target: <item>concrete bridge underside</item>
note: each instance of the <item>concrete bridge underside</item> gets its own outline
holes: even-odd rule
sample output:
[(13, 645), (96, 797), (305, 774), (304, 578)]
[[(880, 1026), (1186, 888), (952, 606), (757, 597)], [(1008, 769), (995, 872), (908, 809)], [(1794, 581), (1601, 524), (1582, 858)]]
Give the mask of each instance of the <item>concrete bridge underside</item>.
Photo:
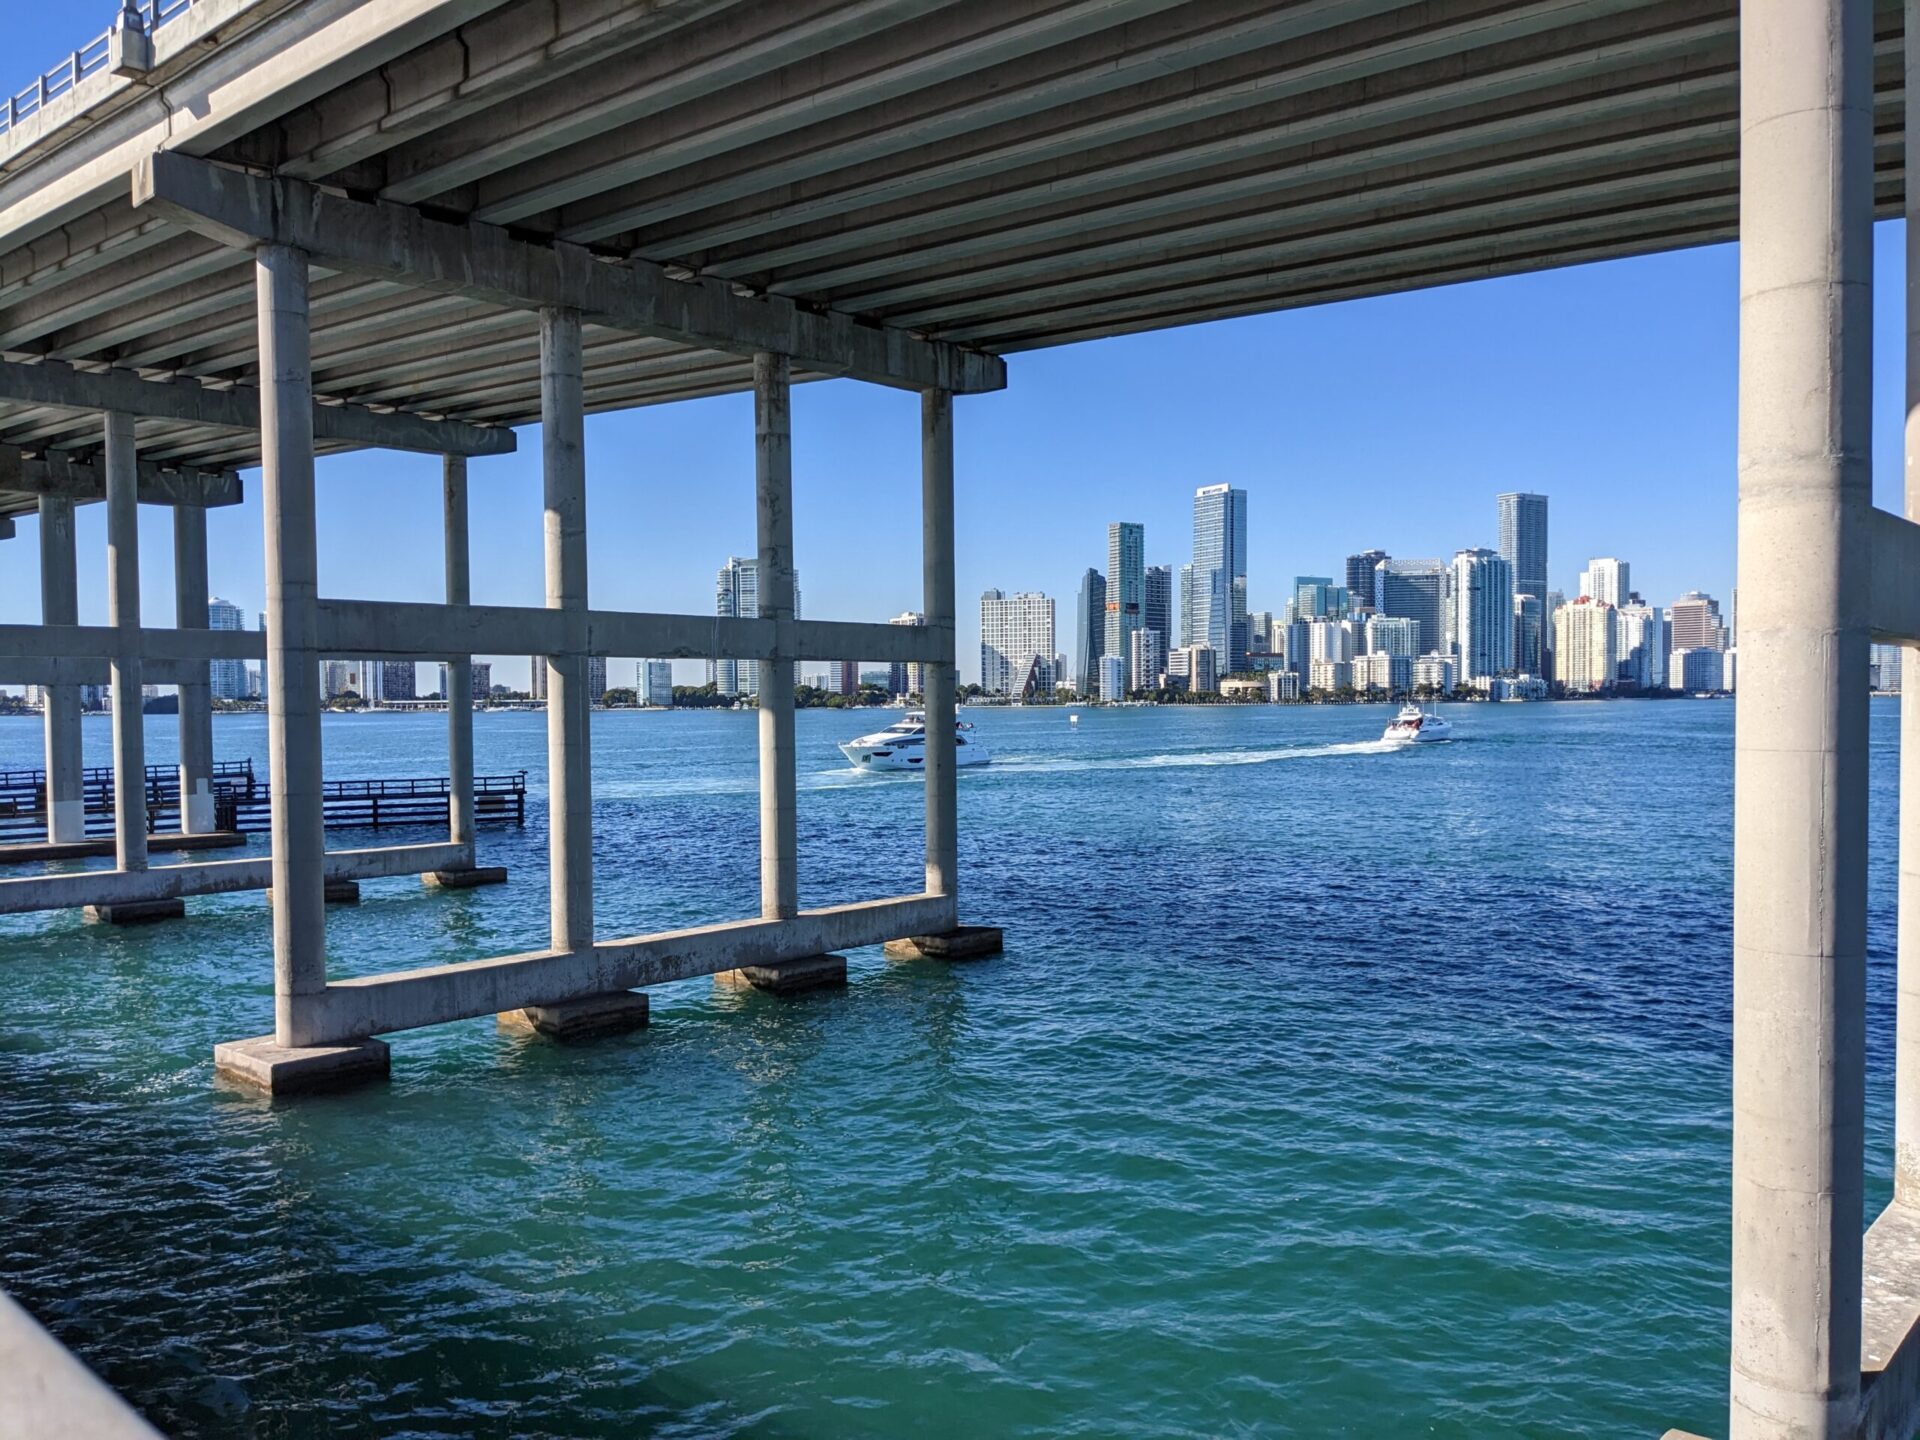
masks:
[[(1863, 1205), (1867, 641), (1920, 642), (1920, 527), (1872, 508), (1868, 478), (1871, 221), (1907, 212), (1909, 30), (1900, 0), (1471, 0), (194, 0), (140, 45), (0, 113), (0, 541), (38, 515), (44, 623), (0, 628), (0, 677), (45, 683), (53, 828), (76, 757), (72, 686), (105, 664), (118, 697), (149, 676), (183, 684), (183, 796), (211, 762), (203, 683), (208, 661), (264, 654), (272, 699), (273, 861), (275, 920), (276, 1033), (226, 1049), (225, 1066), (271, 1088), (386, 1065), (380, 1034), (490, 1012), (542, 1029), (634, 1022), (645, 984), (728, 970), (770, 983), (822, 974), (822, 951), (910, 935), (938, 954), (959, 922), (952, 752), (929, 747), (925, 891), (831, 910), (802, 910), (794, 861), (791, 660), (859, 655), (924, 664), (931, 734), (953, 722), (953, 399), (1004, 385), (1004, 354), (1038, 346), (1741, 237), (1741, 674), (1736, 792), (1733, 1318), (1729, 1432), (1743, 1438), (1911, 1436), (1920, 1418), (1920, 768), (1903, 768), (1896, 1202), (1868, 1228)], [(454, 817), (447, 844), (353, 860), (377, 873), (471, 864), (469, 655), (547, 656), (553, 908), (547, 949), (426, 970), (329, 981), (322, 910), (331, 857), (318, 821), (317, 657), (332, 652), (449, 660)], [(762, 711), (760, 918), (664, 935), (603, 939), (593, 927), (584, 659), (610, 653), (768, 661)], [(749, 388), (755, 395), (761, 617), (748, 621), (596, 611), (587, 602), (584, 414)], [(840, 374), (922, 395), (925, 628), (797, 621), (792, 608), (790, 384)], [(402, 607), (316, 593), (314, 455), (372, 445), (445, 456), (446, 604)], [(467, 470), (542, 422), (547, 594), (541, 608), (473, 606), (466, 581)], [(239, 499), (239, 470), (259, 466), (267, 537), (267, 635), (232, 639), (205, 631), (204, 508)], [(134, 517), (141, 502), (173, 507), (181, 594), (173, 628), (142, 623)], [(119, 900), (198, 893), (236, 878), (148, 865), (132, 779), (108, 885)], [(110, 513), (110, 624), (77, 625), (71, 507), (102, 500)], [(116, 768), (143, 774), (138, 706), (115, 712)], [(74, 902), (15, 881), (0, 881), (0, 913)], [(1920, 317), (1910, 321), (1909, 401), (1920, 400)], [(1920, 755), (1920, 695), (1904, 707), (1904, 752)], [(1909, 442), (1908, 514), (1920, 514), (1919, 436)]]

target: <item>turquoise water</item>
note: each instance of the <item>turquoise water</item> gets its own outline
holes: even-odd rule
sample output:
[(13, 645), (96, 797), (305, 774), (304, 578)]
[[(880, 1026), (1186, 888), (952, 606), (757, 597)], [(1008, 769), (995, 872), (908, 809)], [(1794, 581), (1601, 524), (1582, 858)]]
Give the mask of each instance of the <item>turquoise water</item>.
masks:
[[(1725, 1424), (1731, 706), (1724, 703), (1460, 706), (1454, 744), (1383, 753), (1381, 707), (1088, 712), (975, 711), (995, 763), (961, 775), (963, 914), (1008, 927), (1005, 957), (953, 968), (853, 953), (848, 990), (783, 1001), (694, 982), (659, 990), (649, 1031), (579, 1048), (509, 1039), (486, 1020), (395, 1037), (391, 1086), (276, 1108), (213, 1086), (211, 1045), (271, 1029), (270, 920), (260, 895), (193, 902), (189, 920), (127, 933), (65, 917), (0, 920), (0, 1280), (166, 1429), (214, 1436), (1615, 1435)], [(595, 716), (597, 910), (602, 936), (751, 914), (757, 897), (753, 715), (612, 713)], [(483, 831), (483, 859), (513, 867), (509, 887), (448, 895), (402, 880), (368, 883), (363, 905), (329, 912), (334, 973), (362, 973), (536, 947), (547, 924), (540, 806), (525, 831)], [(916, 780), (848, 775), (833, 748), (873, 717), (808, 711), (799, 717), (803, 904), (917, 889), (921, 802)], [(1895, 707), (1876, 701), (1869, 1208), (1884, 1203), (1890, 1138)], [(328, 718), (328, 774), (440, 773), (445, 722), (427, 715)], [(480, 770), (542, 769), (544, 717), (480, 717)], [(38, 724), (0, 719), (0, 765), (37, 763)], [(259, 717), (220, 717), (218, 755), (263, 754)], [(171, 720), (154, 719), (149, 753), (172, 759)], [(88, 722), (89, 762), (108, 748), (105, 722)]]

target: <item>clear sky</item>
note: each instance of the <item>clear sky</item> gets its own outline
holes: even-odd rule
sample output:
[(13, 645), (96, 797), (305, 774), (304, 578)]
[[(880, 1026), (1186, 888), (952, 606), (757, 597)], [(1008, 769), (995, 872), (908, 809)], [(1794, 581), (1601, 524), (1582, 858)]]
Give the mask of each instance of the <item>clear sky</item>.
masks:
[[(1079, 574), (1104, 564), (1108, 521), (1144, 522), (1148, 563), (1184, 564), (1191, 554), (1191, 492), (1224, 480), (1249, 491), (1249, 606), (1280, 611), (1295, 573), (1339, 574), (1344, 555), (1371, 547), (1418, 558), (1496, 542), (1495, 495), (1517, 488), (1551, 496), (1550, 583), (1571, 593), (1588, 556), (1628, 559), (1635, 588), (1661, 606), (1693, 587), (1727, 600), (1734, 574), (1737, 252), (1723, 246), (1013, 355), (1006, 392), (956, 401), (959, 623), (962, 677), (977, 672), (977, 598), (982, 589), (1041, 590), (1057, 599), (1057, 648), (1067, 652)], [(711, 613), (715, 569), (755, 547), (751, 400), (739, 395), (589, 418), (587, 426), (591, 602), (598, 607)], [(918, 400), (844, 379), (795, 388), (796, 557), (808, 617), (877, 620), (919, 605)], [(378, 453), (323, 459), (318, 468), (322, 594), (383, 599), (438, 599), (441, 583), (438, 460)], [(472, 462), (474, 596), (479, 603), (542, 604), (539, 432), (528, 427), (516, 456)], [(1901, 508), (1901, 228), (1877, 230), (1875, 490), (1882, 507)], [(211, 588), (253, 616), (263, 600), (257, 475), (247, 473), (248, 503), (210, 514)], [(107, 6), (65, 4), (8, 15), (10, 65), (59, 52), (105, 26)], [(0, 545), (0, 621), (38, 619), (36, 524)], [(170, 516), (142, 511), (143, 611), (149, 623), (171, 623)], [(104, 509), (89, 505), (79, 517), (83, 623), (105, 620)], [(524, 657), (497, 665), (495, 682), (524, 684)]]

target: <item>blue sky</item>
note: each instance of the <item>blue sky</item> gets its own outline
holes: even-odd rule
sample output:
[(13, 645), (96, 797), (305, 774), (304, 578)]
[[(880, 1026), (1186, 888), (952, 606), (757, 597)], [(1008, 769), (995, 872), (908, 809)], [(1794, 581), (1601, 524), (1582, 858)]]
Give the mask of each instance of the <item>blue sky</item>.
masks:
[[(1525, 488), (1551, 496), (1551, 582), (1570, 591), (1588, 556), (1617, 555), (1632, 562), (1634, 586), (1659, 605), (1694, 587), (1726, 599), (1734, 577), (1737, 252), (1723, 246), (1014, 355), (1006, 392), (956, 402), (958, 580), (962, 674), (977, 669), (977, 598), (982, 589), (1043, 590), (1057, 599), (1058, 649), (1067, 649), (1079, 573), (1103, 565), (1108, 521), (1144, 521), (1149, 564), (1189, 559), (1193, 488), (1226, 480), (1249, 490), (1251, 607), (1280, 610), (1295, 573), (1334, 574), (1349, 551), (1444, 557), (1463, 546), (1495, 543), (1495, 494)], [(591, 598), (596, 607), (709, 612), (717, 566), (754, 548), (751, 401), (738, 395), (590, 418), (587, 425)], [(912, 395), (836, 380), (795, 389), (796, 553), (808, 616), (878, 620), (919, 604), (918, 401)], [(321, 593), (383, 599), (437, 599), (441, 585), (437, 459), (369, 453), (319, 462)], [(525, 429), (517, 456), (473, 462), (474, 595), (482, 603), (541, 604), (539, 432)], [(1901, 228), (1877, 230), (1875, 478), (1878, 504), (1901, 508)], [(251, 472), (248, 504), (211, 515), (211, 586), (253, 615), (262, 600), (261, 527)], [(107, 7), (88, 4), (8, 17), (11, 56), (55, 55), (105, 25)], [(0, 621), (38, 619), (36, 525), (0, 545)], [(170, 516), (158, 510), (142, 512), (143, 605), (149, 624), (171, 622)], [(104, 511), (95, 505), (80, 512), (82, 621), (105, 619)], [(496, 680), (522, 684), (526, 662), (516, 656), (496, 669)]]

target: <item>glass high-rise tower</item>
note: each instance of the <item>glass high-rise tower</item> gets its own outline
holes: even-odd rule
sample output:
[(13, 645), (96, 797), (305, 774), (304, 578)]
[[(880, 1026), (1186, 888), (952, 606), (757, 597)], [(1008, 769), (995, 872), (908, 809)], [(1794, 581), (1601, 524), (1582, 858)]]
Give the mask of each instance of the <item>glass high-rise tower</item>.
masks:
[(1144, 526), (1137, 523), (1117, 522), (1109, 525), (1109, 550), (1106, 580), (1106, 615), (1105, 654), (1119, 656), (1124, 660), (1130, 655), (1131, 635), (1143, 626), (1145, 605)]
[(1074, 672), (1076, 688), (1083, 696), (1096, 695), (1099, 681), (1099, 662), (1105, 653), (1107, 581), (1098, 570), (1089, 567), (1083, 575), (1079, 589), (1074, 646)]
[(1222, 675), (1244, 671), (1247, 651), (1247, 491), (1222, 484), (1197, 488), (1194, 499), (1193, 612), (1193, 642), (1213, 648)]
[(1510, 492), (1498, 496), (1498, 552), (1512, 568), (1514, 593), (1536, 597), (1544, 617), (1548, 582), (1548, 496), (1526, 492)]

